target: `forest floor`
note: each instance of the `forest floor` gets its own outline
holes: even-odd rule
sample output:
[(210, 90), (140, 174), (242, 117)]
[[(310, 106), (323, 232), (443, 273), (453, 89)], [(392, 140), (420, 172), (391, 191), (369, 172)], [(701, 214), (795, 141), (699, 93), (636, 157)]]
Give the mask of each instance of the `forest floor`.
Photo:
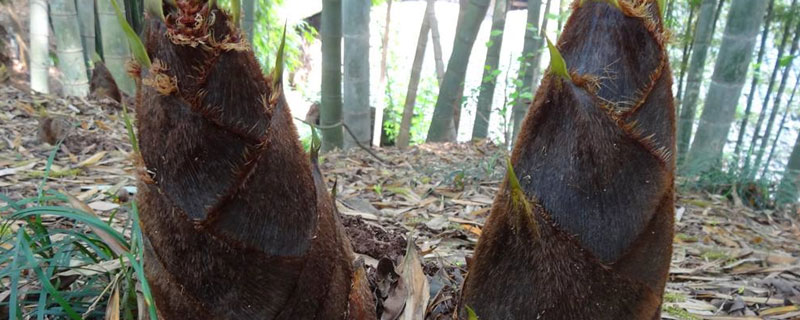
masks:
[[(490, 143), (424, 144), (402, 151), (392, 148), (376, 149), (379, 160), (362, 150), (324, 154), (321, 158), (322, 170), (330, 186), (337, 186), (337, 205), (358, 256), (369, 266), (371, 280), (376, 281), (375, 269), (382, 257), (400, 263), (406, 250), (406, 238), (412, 236), (423, 260), (423, 269), (430, 286), (429, 319), (442, 319), (451, 312), (466, 270), (466, 259), (471, 255), (505, 171), (505, 150)], [(677, 199), (673, 258), (663, 309), (663, 319), (800, 319), (800, 225), (795, 212), (776, 210), (753, 210), (716, 194), (680, 192)], [(36, 195), (41, 186), (75, 196), (102, 217), (111, 217), (112, 226), (128, 217), (122, 204), (134, 198), (136, 180), (131, 148), (119, 106), (112, 101), (101, 102), (29, 94), (12, 86), (0, 86), (0, 193), (9, 199), (17, 200)], [(42, 141), (40, 120), (45, 112), (52, 120), (43, 133), (65, 138), (54, 158), (48, 180), (42, 185), (46, 165), (54, 147)], [(45, 222), (63, 227), (84, 228), (53, 218)], [(8, 200), (0, 200), (0, 208), (6, 206)], [(5, 219), (8, 213), (0, 212)]]

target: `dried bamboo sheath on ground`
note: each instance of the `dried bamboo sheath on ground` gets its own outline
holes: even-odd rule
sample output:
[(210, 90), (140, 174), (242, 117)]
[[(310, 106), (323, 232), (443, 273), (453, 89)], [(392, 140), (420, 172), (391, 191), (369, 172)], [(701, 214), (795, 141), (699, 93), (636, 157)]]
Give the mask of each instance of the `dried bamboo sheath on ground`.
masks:
[(661, 300), (669, 268), (673, 230), (675, 123), (665, 35), (658, 0), (619, 0), (597, 1), (577, 0), (573, 5), (574, 11), (564, 30), (557, 49), (551, 48), (553, 63), (542, 83), (523, 125), (510, 161), (512, 167), (497, 197), (477, 248), (462, 294), (460, 318), (467, 318), (466, 306), (472, 308), (481, 319), (659, 319)]
[(242, 33), (225, 13), (203, 1), (177, 1), (175, 6), (164, 4), (165, 22), (153, 16), (148, 18), (145, 32), (146, 50), (152, 61), (151, 68), (138, 70), (137, 118), (143, 166), (140, 181), (140, 215), (146, 242), (145, 266), (160, 316), (169, 319), (373, 319), (374, 307), (362, 268), (353, 266), (353, 254), (321, 176), (301, 148), (281, 87), (279, 72), (265, 79)]

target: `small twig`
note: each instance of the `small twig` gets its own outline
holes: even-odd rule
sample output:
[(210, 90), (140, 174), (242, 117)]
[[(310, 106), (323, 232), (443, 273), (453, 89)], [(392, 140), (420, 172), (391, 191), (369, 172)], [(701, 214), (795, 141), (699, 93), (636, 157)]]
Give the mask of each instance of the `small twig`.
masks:
[(357, 146), (364, 150), (377, 160), (382, 164), (386, 164), (387, 162), (379, 156), (371, 149), (361, 144), (353, 133), (347, 125), (341, 121), (331, 125), (325, 125), (325, 126), (313, 124), (306, 121), (297, 117), (293, 118), (297, 120), (310, 126), (314, 128), (323, 130), (328, 129), (334, 129), (340, 127), (344, 127), (347, 132), (353, 139)]

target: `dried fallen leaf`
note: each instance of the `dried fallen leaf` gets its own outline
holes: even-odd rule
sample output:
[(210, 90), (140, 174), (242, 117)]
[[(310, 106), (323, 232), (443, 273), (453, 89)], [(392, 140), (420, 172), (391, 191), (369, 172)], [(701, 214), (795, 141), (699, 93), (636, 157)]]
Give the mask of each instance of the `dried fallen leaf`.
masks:
[(100, 201), (96, 201), (88, 204), (89, 207), (95, 210), (100, 211), (109, 211), (115, 209), (119, 207), (119, 204), (113, 203), (114, 202)]
[(105, 320), (120, 320), (120, 306), (119, 287), (115, 285), (113, 291), (110, 301), (108, 303), (106, 311)]
[(91, 166), (97, 163), (105, 156), (107, 152), (105, 151), (101, 151), (84, 160), (77, 164), (77, 167), (86, 167)]
[(400, 278), (397, 282), (396, 286), (391, 289), (387, 298), (384, 304), (384, 311), (381, 320), (394, 320), (398, 319), (407, 320), (424, 319), (425, 312), (430, 295), (428, 280), (423, 271), (420, 258), (418, 254), (413, 240), (409, 237), (406, 254), (402, 264), (398, 268)]

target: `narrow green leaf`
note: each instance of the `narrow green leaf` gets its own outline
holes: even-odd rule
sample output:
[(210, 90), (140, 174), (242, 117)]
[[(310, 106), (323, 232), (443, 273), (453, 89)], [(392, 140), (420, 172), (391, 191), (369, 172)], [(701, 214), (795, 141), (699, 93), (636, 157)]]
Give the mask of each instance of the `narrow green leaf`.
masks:
[(561, 76), (567, 80), (571, 80), (567, 66), (565, 61), (563, 57), (558, 50), (553, 44), (547, 36), (546, 38), (549, 50), (551, 56), (550, 65), (550, 71), (555, 74)]
[(23, 245), (23, 237), (19, 235), (24, 232), (21, 227), (18, 231), (17, 240), (13, 252), (13, 257), (11, 260), (11, 264), (10, 273), (11, 277), (9, 303), (9, 319), (16, 319), (19, 311), (18, 307), (19, 307), (18, 293), (19, 281), (22, 268), (20, 261), (21, 246)]
[(151, 62), (144, 46), (137, 34), (128, 23), (124, 15), (119, 8), (116, 0), (110, 0), (114, 8), (119, 23), (125, 33), (131, 49), (135, 58), (139, 64), (146, 68), (150, 67)]
[(102, 62), (102, 58), (100, 56), (97, 52), (93, 52), (95, 53), (92, 53), (91, 61), (96, 64), (96, 63), (101, 62)]
[(237, 28), (240, 26), (241, 10), (241, 4), (240, 0), (230, 0), (231, 4), (231, 12), (234, 24)]
[(779, 66), (781, 67), (785, 67), (791, 64), (793, 60), (796, 57), (793, 55), (786, 55), (788, 56), (784, 56), (779, 59)]
[(467, 319), (470, 320), (478, 320), (477, 314), (475, 312), (471, 307), (467, 306), (465, 306), (465, 308), (467, 312)]
[(664, 20), (665, 10), (666, 10), (667, 0), (658, 0), (659, 11), (661, 16), (662, 21)]
[(130, 253), (126, 253), (125, 256), (129, 260), (135, 271), (138, 280), (141, 284), (142, 293), (148, 308), (150, 319), (158, 319), (156, 310), (156, 306), (154, 301), (152, 297), (152, 293), (150, 288), (142, 266), (140, 262)]
[[(70, 304), (62, 297), (60, 293), (52, 284), (39, 265), (39, 263), (35, 258), (26, 239), (23, 239), (20, 247), (29, 265), (39, 279), (43, 288), (47, 291), (62, 308), (67, 315), (72, 319), (78, 320), (82, 319), (80, 315), (76, 313)], [(23, 228), (20, 228), (17, 237), (27, 237)]]
[(98, 218), (85, 213), (79, 210), (67, 207), (51, 206), (39, 206), (25, 209), (15, 213), (8, 219), (19, 220), (28, 217), (33, 216), (37, 218), (44, 214), (58, 216), (75, 220), (99, 229), (104, 231), (121, 243), (127, 243), (123, 235)]
[(272, 88), (275, 89), (282, 83), (283, 68), (284, 68), (286, 34), (286, 30), (287, 24), (285, 23), (283, 32), (280, 44), (276, 55), (276, 59), (275, 66), (272, 71)]
[(44, 187), (49, 177), (52, 165), (57, 152), (60, 148), (60, 147), (63, 142), (63, 138), (58, 141), (48, 157), (44, 171), (44, 173), (38, 189), (37, 196), (37, 201), (39, 205), (43, 204), (43, 197)]
[(132, 122), (128, 113), (126, 104), (124, 101), (121, 103), (123, 114), (122, 112), (123, 120), (125, 125), (129, 140), (132, 146), (133, 152), (138, 155), (139, 150), (138, 141), (135, 132), (134, 133)]
[(510, 158), (507, 158), (507, 174), (510, 187), (511, 191), (521, 190), (521, 186), (517, 176), (516, 175)]
[(315, 128), (312, 123), (311, 127), (312, 139), (311, 138), (310, 153), (311, 159), (314, 160), (318, 158), (319, 151), (321, 147), (321, 140), (317, 132), (316, 128)]

